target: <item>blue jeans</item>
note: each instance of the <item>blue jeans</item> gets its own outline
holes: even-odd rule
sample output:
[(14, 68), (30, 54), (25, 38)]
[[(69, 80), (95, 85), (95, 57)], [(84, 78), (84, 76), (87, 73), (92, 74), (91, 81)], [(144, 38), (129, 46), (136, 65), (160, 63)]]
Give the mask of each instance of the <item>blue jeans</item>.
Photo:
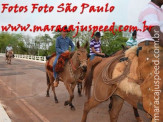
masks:
[(98, 56), (96, 54), (92, 54), (91, 56), (90, 54), (90, 60), (93, 60), (95, 56)]
[(54, 78), (58, 77), (57, 76), (57, 72), (55, 71), (55, 67), (59, 58), (60, 54), (58, 54), (55, 59), (54, 63), (53, 64), (53, 68)]

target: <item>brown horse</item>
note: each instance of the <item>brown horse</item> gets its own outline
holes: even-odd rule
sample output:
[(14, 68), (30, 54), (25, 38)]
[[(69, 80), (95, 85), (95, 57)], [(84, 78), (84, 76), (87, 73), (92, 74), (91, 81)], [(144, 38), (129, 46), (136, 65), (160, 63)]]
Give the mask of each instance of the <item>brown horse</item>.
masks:
[(7, 64), (11, 64), (11, 60), (13, 56), (13, 51), (8, 51), (6, 54), (6, 62)]
[[(83, 74), (86, 72), (87, 68), (87, 51), (86, 49), (88, 45), (88, 43), (85, 44), (84, 48), (79, 46), (81, 45), (77, 41), (77, 50), (70, 55), (72, 55), (70, 59), (69, 59), (65, 65), (64, 70), (64, 71), (58, 74), (61, 79), (60, 79), (64, 84), (66, 88), (67, 89), (70, 96), (69, 100), (65, 101), (65, 106), (68, 105), (71, 107), (71, 110), (75, 110), (75, 108), (72, 103), (72, 101), (74, 97), (74, 89), (76, 85), (81, 78), (81, 75), (83, 78)], [(45, 96), (49, 97), (49, 90), (51, 86), (54, 94), (54, 98), (56, 103), (58, 103), (58, 100), (55, 92), (55, 88), (53, 84), (54, 80), (55, 80), (53, 76), (53, 71), (48, 69), (48, 65), (49, 63), (52, 68), (53, 64), (53, 63), (55, 59), (55, 56), (54, 56), (46, 62), (45, 67), (46, 67), (47, 81), (48, 88), (47, 89), (47, 95)]]
[[(88, 112), (93, 108), (99, 104), (107, 100), (112, 96), (112, 102), (111, 100), (112, 106), (110, 112), (110, 116), (111, 122), (116, 122), (118, 118), (118, 114), (122, 107), (124, 100), (125, 100), (135, 107), (136, 108), (137, 108), (137, 104), (140, 100), (141, 102), (141, 97), (139, 96), (128, 94), (120, 89), (118, 86), (118, 81), (117, 84), (114, 80), (114, 82), (107, 83), (103, 77), (104, 77), (105, 73), (104, 74), (104, 69), (106, 69), (107, 72), (114, 69), (114, 68), (119, 61), (119, 60), (124, 55), (120, 56), (121, 55), (123, 51), (119, 51), (113, 56), (106, 59), (104, 59), (97, 65), (93, 66), (91, 71), (87, 77), (85, 81), (85, 90), (87, 95), (90, 96), (91, 88), (92, 81), (94, 81), (94, 86), (92, 95), (86, 103), (85, 102), (84, 108), (82, 120), (82, 122), (86, 122)], [(108, 66), (105, 65), (112, 61), (113, 62), (109, 69), (105, 68)], [(138, 114), (137, 109), (134, 109), (134, 113), (137, 114)], [(108, 73), (107, 76), (111, 76), (112, 78), (112, 74)], [(141, 121), (140, 117), (136, 119), (139, 121)], [(115, 56), (118, 55), (120, 55), (119, 56)], [(117, 60), (112, 60), (115, 59)], [(125, 68), (124, 66), (123, 68)]]

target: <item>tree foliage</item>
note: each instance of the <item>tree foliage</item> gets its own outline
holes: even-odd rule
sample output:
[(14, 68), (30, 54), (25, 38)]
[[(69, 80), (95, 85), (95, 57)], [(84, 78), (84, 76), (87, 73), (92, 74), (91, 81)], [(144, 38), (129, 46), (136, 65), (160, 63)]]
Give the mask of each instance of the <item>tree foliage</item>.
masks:
[[(14, 33), (1, 32), (0, 35), (0, 52), (3, 53), (4, 53), (7, 45), (10, 44), (11, 44), (14, 50), (14, 53), (20, 54), (37, 55), (43, 56), (50, 55), (56, 51), (55, 46), (56, 41), (57, 37), (61, 35), (61, 33), (59, 32), (53, 32), (54, 36), (52, 37), (51, 37), (47, 34), (41, 35), (35, 36), (37, 37), (32, 37), (29, 35), (16, 34)], [(123, 37), (122, 36), (122, 32), (116, 32), (115, 35), (110, 32), (105, 32), (101, 35), (103, 35), (101, 39), (102, 45), (102, 49), (103, 53), (107, 54), (111, 54), (121, 49), (121, 44), (125, 45), (125, 43), (127, 40), (127, 38)], [(75, 45), (78, 40), (82, 46), (83, 45), (86, 43), (87, 40), (88, 42), (92, 39), (91, 36), (91, 32), (79, 32), (79, 33), (74, 39), (73, 36), (76, 33), (74, 32), (70, 31), (72, 32), (68, 32), (68, 37), (70, 37), (73, 41)], [(88, 50), (89, 52), (89, 48), (88, 46)]]

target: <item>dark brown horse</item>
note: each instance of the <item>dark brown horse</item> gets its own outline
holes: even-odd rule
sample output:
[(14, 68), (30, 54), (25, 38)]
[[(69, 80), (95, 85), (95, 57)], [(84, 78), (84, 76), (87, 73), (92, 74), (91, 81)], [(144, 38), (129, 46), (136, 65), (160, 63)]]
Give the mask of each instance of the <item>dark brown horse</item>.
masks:
[[(59, 80), (63, 82), (70, 96), (69, 100), (65, 101), (65, 106), (68, 105), (70, 106), (72, 110), (75, 110), (75, 108), (72, 103), (72, 101), (74, 97), (74, 89), (78, 82), (78, 81), (82, 81), (80, 79), (82, 75), (86, 72), (87, 66), (87, 51), (86, 49), (88, 45), (88, 42), (84, 47), (80, 47), (79, 41), (77, 44), (77, 50), (71, 54), (71, 58), (69, 59), (65, 65), (64, 70), (60, 73), (58, 74), (60, 78)], [(54, 59), (55, 61), (55, 56), (52, 57), (52, 58), (47, 61), (45, 67), (46, 67), (47, 81), (48, 88), (47, 89), (47, 95), (45, 96), (49, 97), (49, 90), (51, 86), (54, 94), (54, 98), (56, 103), (58, 103), (58, 100), (55, 92), (55, 88), (53, 84), (54, 80), (55, 80), (53, 76), (53, 70), (49, 70), (49, 64), (51, 68), (53, 65)]]
[(6, 54), (6, 62), (7, 64), (11, 64), (11, 60), (13, 56), (13, 51), (8, 51)]
[[(106, 69), (106, 65), (108, 62), (113, 61), (112, 65), (107, 70), (109, 71), (113, 69), (119, 61), (118, 58), (116, 59), (118, 60), (113, 60), (114, 59), (115, 59), (121, 55), (122, 55), (124, 51), (122, 50), (114, 54), (113, 56), (106, 59), (102, 59), (102, 61), (92, 67), (90, 72), (86, 75), (85, 84), (85, 91), (88, 96), (91, 96), (84, 106), (84, 110), (82, 120), (82, 122), (86, 122), (88, 112), (93, 108), (102, 102), (106, 101), (107, 100), (112, 96), (112, 102), (111, 100), (112, 106), (110, 112), (110, 114), (111, 122), (116, 122), (118, 117), (118, 113), (122, 107), (125, 98), (126, 102), (127, 101), (136, 108), (137, 108), (137, 105), (138, 101), (141, 101), (141, 97), (139, 97), (135, 95), (129, 95), (122, 91), (121, 89), (117, 88), (117, 84), (110, 83), (108, 84), (104, 81), (103, 76), (104, 75), (103, 70)], [(134, 109), (135, 116), (136, 116), (138, 121), (141, 121), (138, 114), (137, 109)], [(94, 86), (92, 95), (90, 95), (91, 89), (92, 81), (94, 81)], [(108, 76), (110, 75), (112, 74), (108, 74)], [(117, 56), (118, 54), (119, 56)]]

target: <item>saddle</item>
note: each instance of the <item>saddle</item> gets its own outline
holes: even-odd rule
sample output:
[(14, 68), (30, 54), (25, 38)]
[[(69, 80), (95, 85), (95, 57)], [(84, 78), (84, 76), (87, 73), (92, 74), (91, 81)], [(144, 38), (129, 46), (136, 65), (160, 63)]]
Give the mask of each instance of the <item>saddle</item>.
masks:
[(62, 53), (59, 58), (56, 65), (55, 70), (57, 73), (62, 72), (63, 72), (65, 65), (68, 59), (70, 59), (70, 52), (64, 52), (66, 53)]
[(138, 65), (138, 58), (136, 54), (137, 46), (131, 48), (126, 51), (124, 57), (125, 55), (125, 58), (121, 58), (119, 62), (115, 64), (115, 67), (113, 67), (113, 72), (111, 72), (112, 74), (112, 79), (107, 80), (107, 83), (110, 84), (117, 84), (118, 89), (119, 88), (127, 94), (129, 94), (136, 95), (141, 97), (142, 95), (140, 87), (140, 85), (138, 84), (140, 81), (138, 77), (137, 71)]
[[(56, 65), (55, 70), (58, 74), (59, 73), (63, 71), (65, 66), (67, 62), (67, 60), (69, 60), (71, 58), (74, 53), (72, 52), (73, 53), (67, 52), (63, 53), (62, 53), (59, 58)], [(48, 62), (47, 65), (47, 69), (51, 71), (52, 73), (53, 71), (53, 65), (49, 63), (52, 62), (50, 60), (57, 55), (55, 54), (57, 53), (53, 53), (51, 56), (47, 56), (46, 58)]]
[[(95, 90), (94, 95), (96, 100), (99, 101), (104, 101), (108, 99), (116, 90), (118, 88), (119, 88), (127, 94), (129, 93), (131, 94), (135, 94), (139, 96), (141, 96), (141, 94), (140, 85), (139, 85), (135, 82), (137, 78), (137, 76), (135, 72), (137, 71), (137, 57), (136, 53), (137, 47), (133, 47), (126, 51), (125, 54), (121, 54), (105, 59), (104, 60), (105, 64), (101, 64), (102, 68), (103, 66), (102, 72), (98, 72), (101, 74), (99, 78), (97, 76), (97, 80), (94, 83), (95, 87), (94, 88)], [(132, 80), (128, 77), (134, 78), (134, 80)], [(103, 92), (103, 95), (102, 95), (98, 93)], [(131, 69), (132, 67), (132, 71)], [(135, 76), (132, 76), (133, 75)], [(96, 87), (97, 86), (99, 87)]]

